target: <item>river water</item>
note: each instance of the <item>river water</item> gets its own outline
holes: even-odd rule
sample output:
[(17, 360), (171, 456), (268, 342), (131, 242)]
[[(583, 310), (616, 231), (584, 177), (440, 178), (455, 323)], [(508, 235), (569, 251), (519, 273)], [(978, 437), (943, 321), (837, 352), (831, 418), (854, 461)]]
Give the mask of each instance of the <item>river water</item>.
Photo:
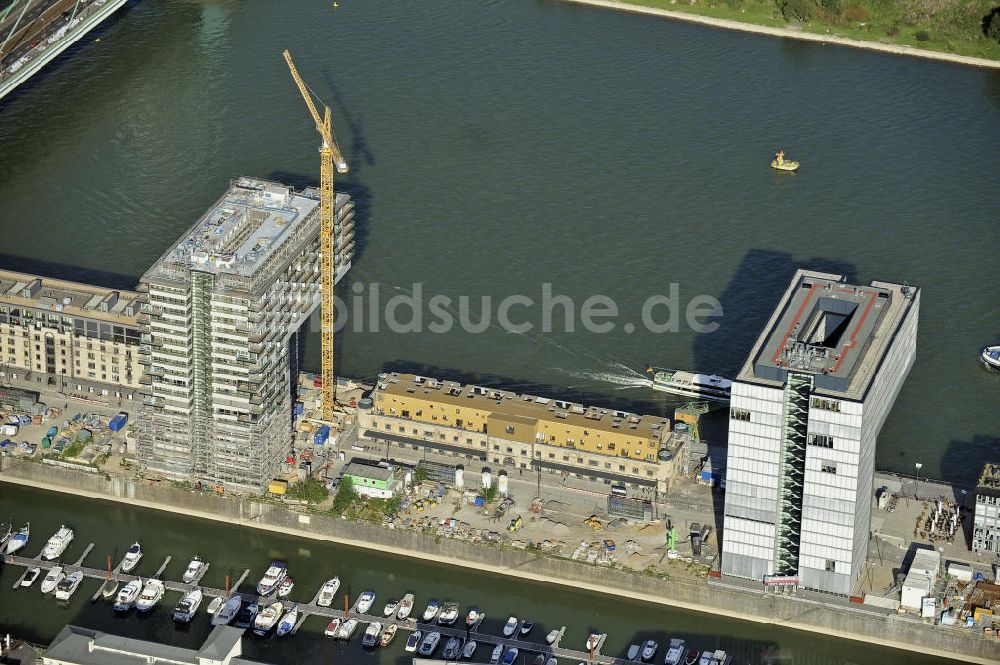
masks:
[[(970, 483), (984, 458), (1000, 443), (1000, 414), (994, 401), (1000, 378), (977, 365), (977, 348), (1000, 337), (996, 294), (996, 179), (1000, 166), (1000, 72), (767, 38), (545, 1), (422, 2), (250, 3), (221, 0), (132, 2), (116, 18), (0, 106), (0, 266), (128, 288), (237, 175), (252, 174), (304, 185), (318, 181), (317, 137), (280, 54), (290, 47), (305, 80), (333, 110), (336, 134), (352, 171), (336, 181), (358, 201), (359, 245), (352, 273), (339, 285), (342, 297), (410, 294), (482, 297), (526, 296), (539, 302), (545, 285), (575, 302), (575, 331), (565, 330), (563, 309), (555, 308), (556, 331), (543, 332), (540, 308), (514, 307), (510, 318), (533, 323), (535, 329), (515, 335), (493, 322), (483, 332), (395, 333), (365, 322), (338, 335), (338, 371), (367, 379), (388, 367), (653, 412), (670, 412), (673, 403), (646, 390), (634, 370), (648, 363), (734, 374), (797, 265), (842, 272), (854, 280), (906, 280), (924, 288), (917, 362), (879, 439), (878, 466), (904, 472), (923, 462), (922, 475)], [(525, 604), (536, 617), (571, 623), (578, 639), (597, 616), (615, 616), (612, 646), (624, 649), (631, 630), (656, 628), (718, 635), (723, 645), (770, 646), (821, 662), (903, 662), (903, 657), (847, 645), (819, 647), (817, 638), (534, 587), (452, 574), (447, 570), (149, 514), (116, 507), (112, 533), (98, 526), (108, 513), (104, 505), (16, 498), (3, 486), (3, 500), (45, 531), (79, 507), (81, 535), (118, 548), (149, 530), (151, 554), (181, 554), (195, 543), (208, 557), (261, 568), (271, 554), (290, 553), (312, 584), (329, 564), (349, 573), (352, 584), (422, 592), (441, 586), (500, 615)], [(1, 588), (3, 621), (44, 639), (77, 613), (97, 625), (175, 640), (188, 639), (160, 620), (113, 620), (107, 612), (80, 604), (49, 614), (34, 602), (12, 608), (10, 590)], [(643, 303), (675, 286), (680, 309), (702, 294), (720, 300), (724, 313), (716, 333), (654, 332), (639, 324)], [(577, 318), (584, 299), (598, 293), (614, 300), (621, 315), (610, 333), (587, 332)], [(779, 146), (804, 163), (799, 175), (773, 174), (766, 164)], [(315, 331), (303, 337), (303, 365), (318, 368), (319, 338)], [(298, 639), (303, 649), (320, 649), (323, 642)]]
[[(662, 645), (677, 636), (702, 649), (724, 648), (740, 663), (793, 663), (797, 665), (942, 665), (948, 661), (853, 642), (635, 602), (420, 562), (368, 551), (308, 541), (108, 502), (79, 499), (0, 483), (0, 514), (31, 522), (32, 538), (25, 553), (35, 557), (63, 520), (72, 519), (77, 536), (62, 558), (74, 563), (91, 541), (96, 544), (85, 563), (101, 568), (110, 553), (116, 563), (133, 540), (140, 540), (146, 552), (136, 572), (144, 576), (155, 572), (168, 554), (172, 558), (164, 577), (178, 579), (195, 553), (211, 564), (202, 584), (224, 588), (226, 574), (236, 579), (246, 567), (252, 570), (243, 589), (251, 590), (272, 558), (286, 558), (296, 583), (291, 599), (309, 601), (326, 578), (339, 575), (352, 600), (369, 587), (376, 592), (376, 607), (409, 591), (416, 595), (415, 614), (422, 611), (429, 597), (460, 602), (464, 612), (472, 605), (488, 612), (483, 631), (499, 634), (509, 614), (535, 621), (534, 638), (540, 641), (549, 630), (567, 625), (563, 646), (581, 649), (591, 629), (609, 633), (605, 654), (623, 656), (630, 644), (654, 638)], [(107, 602), (90, 603), (89, 598), (100, 585), (98, 580), (85, 580), (67, 605), (40, 593), (38, 588), (11, 590), (24, 569), (8, 566), (0, 570), (0, 629), (43, 642), (51, 640), (66, 622), (196, 649), (211, 629), (204, 607), (194, 623), (178, 630), (168, 616), (181, 594), (170, 592), (148, 616), (116, 616)], [(315, 663), (358, 663), (410, 665), (401, 633), (388, 649), (367, 653), (360, 646), (360, 630), (348, 645), (323, 638), (324, 620), (312, 616), (294, 637), (262, 639), (249, 635), (244, 641), (244, 651), (249, 657), (278, 664)], [(489, 649), (476, 654), (480, 662), (488, 661)], [(344, 603), (341, 592), (335, 602)]]

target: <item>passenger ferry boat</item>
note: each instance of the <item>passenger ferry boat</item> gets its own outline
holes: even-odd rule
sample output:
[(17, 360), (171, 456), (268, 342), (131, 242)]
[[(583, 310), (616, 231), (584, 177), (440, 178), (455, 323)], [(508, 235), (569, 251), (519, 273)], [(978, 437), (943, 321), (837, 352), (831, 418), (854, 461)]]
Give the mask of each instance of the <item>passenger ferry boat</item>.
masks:
[(646, 371), (651, 377), (652, 382), (651, 387), (661, 391), (692, 398), (728, 402), (730, 398), (732, 381), (717, 375), (707, 375), (677, 370), (648, 367)]
[(44, 560), (53, 560), (61, 556), (74, 538), (74, 534), (73, 529), (62, 524), (60, 529), (49, 539), (41, 555)]

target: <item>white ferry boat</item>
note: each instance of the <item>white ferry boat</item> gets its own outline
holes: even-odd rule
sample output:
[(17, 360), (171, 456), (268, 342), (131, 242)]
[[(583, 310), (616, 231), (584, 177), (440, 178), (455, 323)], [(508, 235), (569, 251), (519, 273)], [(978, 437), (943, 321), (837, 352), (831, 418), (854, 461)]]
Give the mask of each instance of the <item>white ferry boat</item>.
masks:
[(259, 582), (257, 586), (258, 595), (263, 596), (267, 596), (274, 592), (281, 584), (287, 576), (287, 563), (279, 561), (272, 561), (272, 562)]
[(164, 594), (165, 588), (163, 582), (154, 578), (149, 578), (146, 582), (139, 597), (134, 605), (138, 611), (143, 612), (153, 609), (162, 598)]
[(41, 555), (44, 560), (52, 560), (57, 558), (62, 555), (74, 538), (74, 534), (73, 529), (62, 524), (60, 529), (49, 539)]
[(661, 391), (692, 398), (728, 402), (730, 398), (732, 381), (717, 375), (707, 375), (677, 370), (647, 367), (647, 373), (651, 375), (652, 382), (651, 387)]

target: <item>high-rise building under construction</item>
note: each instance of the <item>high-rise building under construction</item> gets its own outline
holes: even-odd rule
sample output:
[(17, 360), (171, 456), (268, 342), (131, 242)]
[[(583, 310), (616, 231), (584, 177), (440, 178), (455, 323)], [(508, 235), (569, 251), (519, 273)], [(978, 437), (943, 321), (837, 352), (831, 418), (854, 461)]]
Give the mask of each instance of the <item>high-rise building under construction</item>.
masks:
[[(292, 338), (320, 303), (320, 216), (318, 191), (312, 188), (299, 192), (278, 183), (242, 177), (143, 275), (139, 290), (147, 293), (147, 301), (141, 308), (144, 333), (139, 350), (146, 371), (143, 377), (138, 459), (143, 468), (174, 479), (196, 480), (236, 488), (261, 488), (274, 476), (292, 442), (292, 406), (294, 375)], [(334, 262), (337, 281), (350, 269), (354, 246), (354, 204), (348, 195), (338, 194), (335, 201)]]

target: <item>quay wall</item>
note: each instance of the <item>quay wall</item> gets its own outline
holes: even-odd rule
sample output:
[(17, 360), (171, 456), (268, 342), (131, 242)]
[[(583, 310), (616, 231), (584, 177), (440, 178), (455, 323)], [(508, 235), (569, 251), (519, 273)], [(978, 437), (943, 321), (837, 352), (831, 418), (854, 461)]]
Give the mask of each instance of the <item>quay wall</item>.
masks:
[(958, 629), (924, 624), (910, 617), (888, 615), (866, 606), (835, 606), (819, 602), (652, 575), (565, 559), (507, 546), (486, 545), (340, 519), (285, 506), (236, 497), (193, 492), (168, 483), (76, 471), (0, 457), (0, 481), (93, 498), (118, 501), (144, 507), (317, 540), (324, 540), (401, 556), (411, 557), (539, 582), (585, 589), (646, 602), (829, 635), (976, 663), (996, 663), (1000, 658), (1000, 642)]

